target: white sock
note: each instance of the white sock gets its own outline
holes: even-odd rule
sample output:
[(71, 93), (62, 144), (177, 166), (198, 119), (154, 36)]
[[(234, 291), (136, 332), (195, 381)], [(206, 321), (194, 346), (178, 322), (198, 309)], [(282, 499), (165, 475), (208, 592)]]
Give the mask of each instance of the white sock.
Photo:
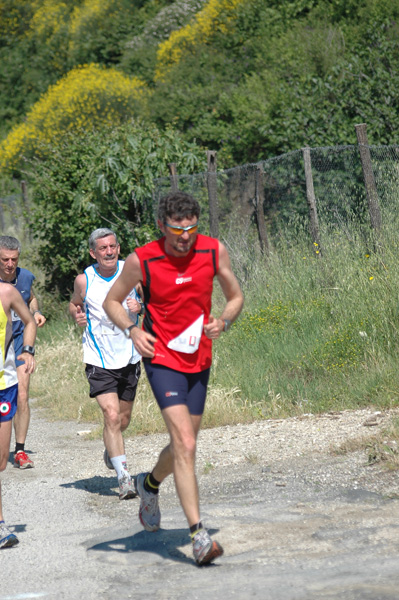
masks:
[(119, 455), (121, 456), (117, 456), (110, 459), (115, 470), (117, 474), (118, 479), (127, 475), (130, 479), (130, 475), (127, 469), (127, 462), (126, 455)]

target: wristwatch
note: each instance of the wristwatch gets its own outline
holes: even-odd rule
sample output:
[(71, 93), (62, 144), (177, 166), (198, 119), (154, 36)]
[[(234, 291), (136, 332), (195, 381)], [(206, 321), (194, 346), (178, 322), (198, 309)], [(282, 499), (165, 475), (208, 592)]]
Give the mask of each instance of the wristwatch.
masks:
[(224, 324), (223, 331), (226, 332), (227, 332), (230, 327), (231, 327), (232, 321), (227, 319), (223, 319)]
[(32, 355), (33, 357), (35, 354), (35, 349), (34, 347), (29, 345), (26, 345), (22, 347), (22, 353), (26, 352)]
[(130, 337), (130, 333), (133, 328), (138, 326), (135, 324), (130, 325), (130, 326), (123, 330), (123, 332), (126, 338), (129, 339)]

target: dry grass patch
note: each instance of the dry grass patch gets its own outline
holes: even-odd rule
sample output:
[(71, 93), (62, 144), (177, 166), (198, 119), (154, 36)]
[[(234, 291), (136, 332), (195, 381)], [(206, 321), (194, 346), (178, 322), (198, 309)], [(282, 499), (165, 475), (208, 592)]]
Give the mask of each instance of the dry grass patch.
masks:
[(242, 399), (238, 388), (226, 389), (218, 385), (209, 385), (204, 415), (202, 421), (202, 428), (211, 428), (226, 425), (233, 425), (253, 422), (259, 418), (259, 410), (248, 402)]
[[(98, 426), (89, 436), (94, 439), (101, 437), (103, 420), (101, 411), (96, 400), (89, 397), (89, 388), (84, 369), (81, 340), (74, 325), (70, 324), (67, 329), (67, 335), (40, 342), (38, 349), (37, 369), (31, 380), (31, 396), (36, 398), (38, 406), (45, 409), (48, 417), (53, 420), (72, 420), (83, 423), (97, 424)], [(216, 385), (209, 386), (207, 401), (202, 426), (206, 428), (252, 422), (259, 416), (251, 405), (240, 398), (240, 390), (236, 388), (228, 390)], [(165, 432), (165, 425), (143, 369), (133, 410), (131, 423), (124, 434), (128, 436)]]
[(390, 470), (399, 470), (399, 418), (393, 418), (391, 422), (385, 428), (378, 432), (371, 435), (363, 436), (348, 440), (332, 450), (337, 454), (347, 454), (357, 451), (363, 451), (367, 454), (369, 464), (383, 463)]
[(48, 417), (53, 420), (75, 420), (85, 422), (96, 422), (99, 417), (99, 410), (96, 402), (91, 400), (88, 395), (88, 385), (82, 361), (82, 349), (81, 340), (76, 335), (75, 327), (71, 324), (67, 329), (67, 335), (62, 337), (54, 337), (47, 341), (42, 341), (38, 344), (37, 361), (37, 368), (31, 379), (30, 395), (36, 398), (38, 406), (46, 409)]

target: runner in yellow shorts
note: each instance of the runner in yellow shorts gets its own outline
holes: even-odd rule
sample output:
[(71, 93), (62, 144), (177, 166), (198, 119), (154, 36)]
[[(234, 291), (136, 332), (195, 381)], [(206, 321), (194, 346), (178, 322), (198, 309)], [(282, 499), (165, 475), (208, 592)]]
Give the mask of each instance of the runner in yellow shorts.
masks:
[[(18, 382), (12, 333), (11, 310), (15, 312), (21, 319), (25, 326), (22, 351), (17, 358), (25, 363), (26, 373), (32, 374), (35, 368), (34, 345), (36, 337), (36, 323), (21, 295), (14, 286), (4, 283), (0, 283), (0, 472), (4, 471), (8, 462), (12, 425), (12, 420), (17, 408)], [(13, 546), (18, 543), (18, 538), (6, 526), (3, 518), (1, 498), (1, 480), (0, 482), (0, 548), (5, 548)]]

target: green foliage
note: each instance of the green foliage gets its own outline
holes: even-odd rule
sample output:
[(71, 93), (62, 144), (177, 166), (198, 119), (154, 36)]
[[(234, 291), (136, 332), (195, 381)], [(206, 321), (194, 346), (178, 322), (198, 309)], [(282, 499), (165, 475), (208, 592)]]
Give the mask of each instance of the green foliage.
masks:
[(356, 138), (353, 124), (366, 121), (373, 127), (369, 131), (371, 140), (390, 141), (398, 123), (395, 89), (399, 55), (396, 27), (399, 5), (397, 0), (391, 3), (369, 0), (359, 3), (336, 2), (278, 3), (253, 1), (244, 2), (239, 8), (237, 19), (229, 25), (229, 33), (215, 32), (211, 43), (199, 44), (184, 56), (165, 81), (158, 82), (150, 99), (151, 113), (160, 124), (173, 121), (188, 136), (219, 151), (232, 164), (250, 162), (307, 145), (316, 146), (354, 143)]
[[(18, 123), (33, 105), (47, 89), (75, 67), (93, 62), (110, 67), (120, 63), (127, 41), (137, 34), (144, 19), (154, 14), (162, 8), (169, 0), (154, 0), (147, 2), (140, 0), (108, 0), (102, 3), (95, 0), (69, 0), (65, 3), (54, 0), (25, 0), (21, 3), (10, 0), (0, 0), (0, 135), (5, 135), (14, 124)], [(140, 16), (143, 11), (143, 4), (147, 5), (143, 17)]]
[(136, 18), (137, 4), (136, 0), (85, 0), (80, 6), (76, 6), (71, 19), (69, 29), (69, 40), (68, 57), (70, 66), (94, 62), (110, 66), (117, 64), (121, 57), (126, 36), (131, 35), (132, 27)]
[(98, 227), (111, 227), (117, 232), (121, 245), (121, 253), (125, 256), (139, 244), (145, 243), (154, 237), (156, 229), (151, 197), (154, 178), (167, 175), (169, 162), (174, 162), (181, 172), (204, 170), (205, 154), (196, 145), (184, 142), (178, 134), (168, 127), (162, 134), (156, 127), (140, 122), (133, 122), (117, 128), (108, 127), (98, 131), (66, 134), (57, 145), (41, 145), (42, 158), (28, 162), (25, 174), (30, 183), (32, 200), (31, 227), (38, 244), (38, 263), (47, 275), (47, 290), (56, 290), (65, 296), (71, 290), (74, 276), (87, 266), (89, 259), (87, 240), (92, 230)]
[[(281, 244), (267, 261), (257, 260), (244, 286), (246, 301), (243, 314), (223, 339), (215, 345), (217, 359), (213, 374), (214, 381), (226, 388), (239, 384), (242, 399), (259, 410), (263, 417), (284, 416), (309, 412), (315, 413), (364, 406), (389, 407), (398, 405), (399, 395), (394, 380), (399, 344), (398, 310), (393, 291), (399, 285), (397, 220), (395, 211), (383, 232), (381, 251), (376, 254), (367, 253), (362, 241), (353, 237), (350, 243), (339, 230), (333, 234), (324, 232), (325, 252), (321, 258), (311, 253), (304, 237), (300, 234), (292, 247)], [(238, 251), (234, 244), (233, 253)]]
[(93, 62), (122, 71), (127, 75), (145, 79), (150, 93), (132, 107), (133, 117), (142, 116), (161, 127), (171, 123), (189, 140), (219, 151), (219, 157), (230, 165), (255, 161), (308, 145), (321, 146), (355, 143), (354, 123), (367, 121), (370, 142), (390, 143), (399, 123), (396, 92), (399, 67), (398, 19), (399, 0), (241, 0), (228, 1), (224, 11), (222, 0), (105, 0), (74, 0), (64, 3), (53, 0), (33, 0), (20, 3), (0, 0), (0, 132), (4, 134), (16, 123), (20, 123), (34, 103), (55, 83), (76, 67)]
[(135, 17), (130, 26), (130, 31), (123, 43), (123, 52), (120, 62), (120, 66), (123, 71), (141, 77), (149, 83), (152, 82), (157, 59), (157, 45), (167, 39), (171, 33), (185, 25), (202, 7), (206, 0), (177, 0), (173, 2), (152, 0), (143, 3), (139, 10), (135, 11)]
[(26, 114), (34, 102), (67, 71), (67, 60), (66, 23), (75, 2), (35, 1), (16, 2), (12, 0), (0, 0), (0, 134), (4, 134)]
[(71, 70), (68, 75), (48, 90), (29, 112), (24, 123), (14, 128), (0, 146), (0, 168), (9, 172), (18, 168), (22, 154), (30, 156), (38, 154), (40, 142), (53, 143), (62, 137), (65, 131), (78, 131), (82, 128), (89, 128), (112, 124), (116, 125), (125, 121), (134, 114), (135, 106), (144, 93), (142, 82), (136, 78), (127, 77), (114, 69), (105, 69), (95, 64), (91, 64)]

